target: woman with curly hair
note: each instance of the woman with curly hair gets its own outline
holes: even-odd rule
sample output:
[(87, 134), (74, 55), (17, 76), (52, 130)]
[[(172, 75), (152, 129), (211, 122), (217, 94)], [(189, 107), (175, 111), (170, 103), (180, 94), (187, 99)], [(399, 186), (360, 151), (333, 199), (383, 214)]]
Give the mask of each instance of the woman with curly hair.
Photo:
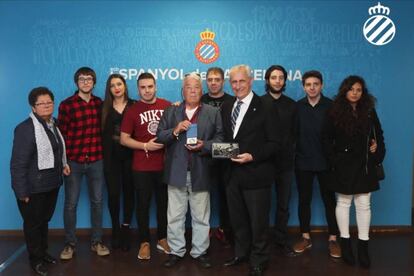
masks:
[[(132, 152), (129, 148), (125, 147), (120, 144), (120, 127), (124, 113), (135, 101), (129, 98), (127, 86), (125, 79), (119, 74), (113, 74), (108, 77), (106, 84), (105, 97), (102, 110), (102, 131), (103, 143), (104, 165), (104, 173), (108, 191), (108, 202), (112, 225), (112, 248), (116, 249), (120, 247), (125, 251), (130, 250), (130, 225), (132, 218), (134, 206), (134, 191), (131, 168), (132, 164)], [(121, 190), (123, 197), (123, 222), (120, 226), (120, 214)]]
[(382, 128), (375, 110), (375, 98), (369, 93), (363, 78), (358, 76), (350, 76), (342, 81), (338, 93), (328, 114), (323, 134), (324, 148), (332, 170), (332, 183), (331, 189), (337, 193), (336, 216), (341, 238), (341, 247), (343, 260), (350, 265), (355, 265), (355, 258), (352, 251), (351, 241), (349, 231), (349, 212), (352, 200), (354, 200), (358, 233), (358, 259), (360, 266), (367, 268), (371, 265), (368, 250), (369, 231), (371, 216), (370, 202), (371, 192), (379, 190), (379, 183), (376, 175), (375, 166), (383, 161), (385, 154), (385, 148)]

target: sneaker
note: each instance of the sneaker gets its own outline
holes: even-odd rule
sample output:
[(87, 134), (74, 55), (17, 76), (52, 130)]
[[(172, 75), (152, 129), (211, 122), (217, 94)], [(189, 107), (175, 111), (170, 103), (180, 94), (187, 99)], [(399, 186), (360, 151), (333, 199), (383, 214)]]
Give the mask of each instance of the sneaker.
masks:
[(223, 246), (229, 246), (230, 244), (227, 238), (223, 229), (221, 228), (217, 228), (215, 232), (215, 236), (218, 241), (220, 241)]
[(334, 258), (341, 258), (341, 249), (339, 243), (335, 240), (330, 240), (329, 243), (329, 247), (328, 245), (330, 256)]
[(60, 255), (60, 259), (63, 260), (68, 260), (72, 259), (75, 249), (75, 247), (69, 244), (66, 244)]
[(310, 249), (312, 246), (312, 244), (311, 239), (307, 239), (302, 237), (301, 240), (296, 243), (293, 248), (296, 253), (301, 253), (305, 251), (306, 249)]
[(142, 243), (141, 243), (139, 251), (137, 258), (141, 260), (149, 260), (150, 258), (150, 244), (148, 242), (144, 242)]
[(164, 252), (166, 254), (170, 254), (171, 252), (171, 250), (168, 244), (167, 239), (164, 238), (164, 239), (159, 240), (157, 244), (157, 249)]
[(92, 251), (97, 253), (98, 256), (106, 256), (110, 254), (110, 252), (108, 248), (101, 242), (97, 242), (91, 245), (91, 249)]

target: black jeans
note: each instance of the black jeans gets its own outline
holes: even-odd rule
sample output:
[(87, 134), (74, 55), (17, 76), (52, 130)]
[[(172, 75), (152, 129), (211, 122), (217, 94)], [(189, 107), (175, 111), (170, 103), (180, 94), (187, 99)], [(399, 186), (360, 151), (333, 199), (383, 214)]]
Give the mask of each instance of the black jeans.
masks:
[(296, 170), (296, 180), (298, 189), (299, 197), (299, 207), (298, 209), (300, 225), (300, 229), (302, 233), (310, 233), (311, 205), (313, 186), (314, 177), (317, 176), (319, 184), (319, 188), (325, 209), (325, 215), (328, 225), (328, 230), (330, 235), (337, 235), (339, 232), (336, 220), (335, 212), (336, 204), (336, 200), (334, 192), (327, 189), (330, 179), (327, 171), (322, 171), (318, 172), (314, 171), (306, 171)]
[(167, 214), (168, 192), (168, 187), (162, 180), (162, 171), (148, 172), (140, 172), (134, 171), (133, 173), (134, 183), (136, 191), (136, 196), (137, 200), (136, 211), (139, 233), (139, 239), (140, 243), (146, 242), (150, 242), (149, 221), (149, 214), (151, 203), (152, 193), (155, 192), (155, 197), (157, 209), (157, 234), (158, 240), (165, 239), (167, 236)]
[(270, 187), (258, 189), (241, 189), (236, 180), (230, 180), (230, 183), (226, 186), (226, 190), (228, 199), (229, 212), (234, 236), (235, 246), (235, 256), (240, 257), (248, 257), (251, 266), (266, 266), (270, 258), (269, 242), (268, 238), (271, 191)]
[(275, 178), (276, 205), (275, 222), (274, 231), (275, 243), (282, 245), (286, 245), (288, 238), (288, 233), (287, 229), (289, 217), (289, 204), (291, 193), (291, 188), (293, 180), (293, 169), (291, 170), (281, 171), (276, 173)]
[(42, 193), (32, 194), (30, 195), (30, 199), (28, 203), (26, 203), (18, 199), (17, 200), (18, 207), (23, 219), (23, 226), (24, 234), (30, 261), (33, 266), (42, 261), (48, 247), (48, 223), (52, 217), (55, 209), (59, 188), (54, 189), (54, 190)]
[(131, 159), (121, 160), (117, 158), (113, 158), (110, 160), (106, 160), (104, 169), (106, 182), (108, 191), (108, 205), (111, 218), (112, 226), (113, 231), (119, 231), (120, 225), (120, 213), (121, 189), (123, 193), (123, 223), (127, 224), (131, 223), (134, 207), (135, 198), (132, 176)]

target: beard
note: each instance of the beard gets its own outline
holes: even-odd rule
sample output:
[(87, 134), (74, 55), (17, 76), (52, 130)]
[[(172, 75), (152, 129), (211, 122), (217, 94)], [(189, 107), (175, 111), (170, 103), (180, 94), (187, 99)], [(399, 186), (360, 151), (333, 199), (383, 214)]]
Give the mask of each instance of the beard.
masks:
[(269, 85), (269, 89), (268, 91), (273, 94), (280, 94), (284, 91), (285, 87), (284, 85), (280, 90), (277, 90), (273, 88)]

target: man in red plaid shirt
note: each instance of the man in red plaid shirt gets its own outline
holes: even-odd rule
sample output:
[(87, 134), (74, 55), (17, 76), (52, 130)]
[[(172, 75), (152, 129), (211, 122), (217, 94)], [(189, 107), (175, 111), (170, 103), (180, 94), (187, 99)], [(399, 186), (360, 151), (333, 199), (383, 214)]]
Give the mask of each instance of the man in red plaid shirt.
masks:
[(92, 94), (96, 81), (96, 74), (91, 68), (83, 67), (76, 71), (74, 77), (74, 81), (78, 88), (75, 94), (61, 102), (58, 115), (59, 127), (65, 139), (68, 164), (71, 169), (71, 173), (65, 180), (64, 226), (65, 228), (65, 246), (59, 257), (63, 260), (68, 260), (72, 258), (76, 247), (76, 237), (75, 233), (76, 223), (76, 213), (83, 176), (87, 176), (86, 177), (91, 205), (91, 223), (92, 225), (91, 250), (95, 252), (100, 256), (105, 256), (110, 254), (109, 250), (102, 242), (102, 230), (103, 188), (104, 184), (103, 167), (103, 158), (101, 136), (101, 112), (102, 100), (98, 97)]

